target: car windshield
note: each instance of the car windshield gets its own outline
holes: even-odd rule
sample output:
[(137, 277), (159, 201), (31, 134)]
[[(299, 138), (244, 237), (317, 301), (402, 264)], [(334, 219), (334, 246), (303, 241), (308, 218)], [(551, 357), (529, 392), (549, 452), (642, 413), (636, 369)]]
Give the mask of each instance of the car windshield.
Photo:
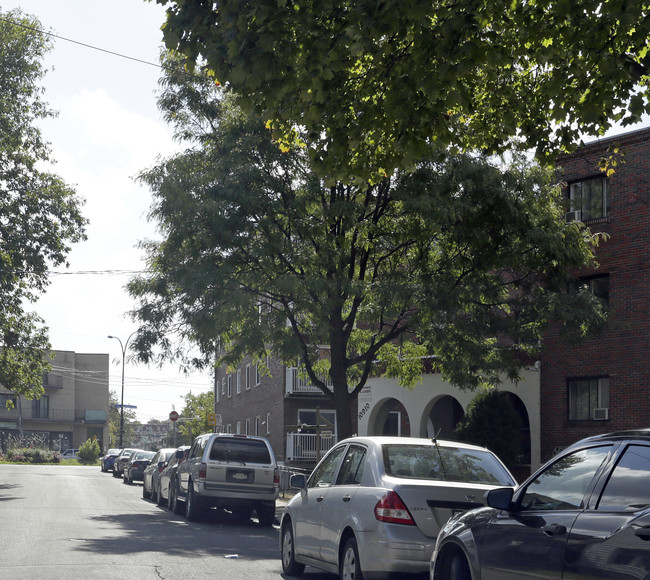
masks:
[(515, 485), (515, 483), (500, 463), (490, 452), (478, 450), (449, 447), (434, 445), (417, 445), (387, 444), (382, 446), (384, 467), (387, 474), (391, 476), (410, 479), (449, 481), (465, 483), (475, 483), (495, 485)]

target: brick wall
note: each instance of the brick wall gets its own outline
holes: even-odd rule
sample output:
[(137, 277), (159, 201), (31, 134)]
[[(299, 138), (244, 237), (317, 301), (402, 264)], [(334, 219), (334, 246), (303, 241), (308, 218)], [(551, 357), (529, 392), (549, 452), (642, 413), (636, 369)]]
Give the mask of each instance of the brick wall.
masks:
[[(614, 430), (650, 427), (650, 366), (647, 361), (650, 354), (650, 250), (650, 128), (587, 145), (575, 155), (560, 159), (559, 164), (564, 169), (563, 178), (568, 182), (599, 175), (598, 162), (601, 157), (608, 157), (616, 145), (624, 155), (625, 163), (615, 168), (615, 173), (608, 178), (608, 214), (606, 223), (592, 224), (592, 230), (606, 232), (610, 237), (597, 251), (599, 267), (593, 274), (609, 274), (609, 297), (610, 319), (602, 334), (587, 339), (577, 344), (568, 343), (561, 338), (557, 328), (552, 328), (546, 333), (541, 361), (541, 439), (542, 460), (548, 459), (556, 447), (563, 447), (583, 437)], [(608, 376), (610, 386), (609, 421), (569, 421), (567, 378)]]

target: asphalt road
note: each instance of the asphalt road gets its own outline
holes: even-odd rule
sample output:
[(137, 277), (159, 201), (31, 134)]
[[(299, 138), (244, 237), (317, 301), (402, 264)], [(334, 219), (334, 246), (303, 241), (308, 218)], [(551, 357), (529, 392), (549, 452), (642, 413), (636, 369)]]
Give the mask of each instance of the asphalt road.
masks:
[[(204, 521), (193, 524), (150, 501), (142, 500), (142, 485), (130, 486), (95, 467), (59, 466), (27, 466), (2, 464), (0, 470), (0, 576), (3, 580), (124, 578), (137, 579), (183, 579), (262, 580), (288, 578), (281, 573), (278, 527), (262, 528), (253, 520), (246, 522), (232, 518), (226, 513), (213, 513)], [(337, 577), (308, 567), (303, 579), (311, 580), (333, 580)]]

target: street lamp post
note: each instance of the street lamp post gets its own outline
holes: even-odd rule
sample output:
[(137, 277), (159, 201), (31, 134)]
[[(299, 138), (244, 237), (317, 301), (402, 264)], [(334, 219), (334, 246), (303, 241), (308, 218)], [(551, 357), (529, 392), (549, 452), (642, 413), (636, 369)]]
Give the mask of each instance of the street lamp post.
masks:
[(120, 344), (122, 355), (122, 367), (121, 390), (121, 402), (120, 425), (120, 432), (119, 447), (123, 448), (124, 420), (124, 394), (125, 372), (125, 356), (129, 341), (133, 335), (137, 333), (137, 330), (130, 334), (123, 344), (119, 337), (110, 335), (107, 337), (110, 339), (116, 339)]

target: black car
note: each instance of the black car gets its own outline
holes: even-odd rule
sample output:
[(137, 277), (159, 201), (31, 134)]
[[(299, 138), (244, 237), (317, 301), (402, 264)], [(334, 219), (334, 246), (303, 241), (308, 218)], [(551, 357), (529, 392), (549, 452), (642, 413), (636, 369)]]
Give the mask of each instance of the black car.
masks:
[(123, 448), (114, 460), (113, 467), (113, 477), (123, 477), (123, 473), (126, 463), (134, 452), (139, 451), (141, 449), (129, 448)]
[(439, 534), (431, 565), (431, 580), (595, 579), (644, 580), (650, 577), (650, 429), (600, 435), (582, 440), (561, 452), (534, 474), (514, 492), (512, 488), (497, 489), (486, 492), (487, 507), (467, 511), (452, 518)]
[(138, 450), (132, 454), (125, 464), (123, 471), (123, 482), (129, 484), (133, 484), (135, 480), (142, 481), (145, 469), (150, 465), (151, 461), (155, 454), (155, 452)]

